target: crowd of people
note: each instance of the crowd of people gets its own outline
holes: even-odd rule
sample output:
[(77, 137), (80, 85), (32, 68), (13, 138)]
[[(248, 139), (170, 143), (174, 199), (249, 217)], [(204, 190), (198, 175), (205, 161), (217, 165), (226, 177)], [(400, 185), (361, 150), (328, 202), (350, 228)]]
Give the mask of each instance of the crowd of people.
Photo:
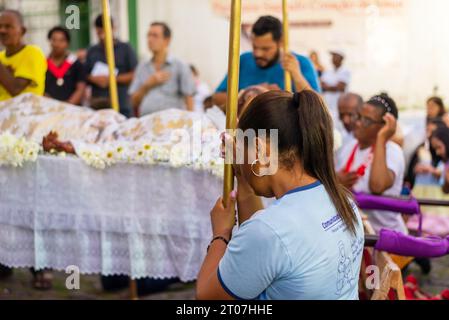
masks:
[[(110, 108), (109, 81), (109, 73), (105, 51), (105, 34), (102, 16), (98, 16), (94, 22), (98, 43), (85, 50), (80, 50), (78, 54), (74, 54), (69, 51), (71, 40), (70, 32), (62, 26), (53, 27), (47, 34), (51, 50), (47, 58), (39, 47), (25, 43), (26, 28), (21, 14), (13, 10), (4, 10), (1, 16), (1, 27), (2, 43), (5, 49), (2, 54), (0, 102), (23, 93), (32, 93), (45, 96), (75, 105), (86, 106), (96, 110)], [(126, 117), (141, 116), (170, 108), (194, 110), (194, 100), (198, 85), (204, 96), (204, 86), (196, 80), (198, 73), (194, 76), (195, 68), (171, 55), (169, 49), (172, 33), (168, 25), (162, 22), (151, 23), (148, 33), (148, 47), (152, 54), (151, 60), (139, 62), (136, 54), (131, 45), (114, 38), (114, 49), (120, 111)]]
[[(310, 58), (294, 53), (282, 52), (282, 23), (273, 16), (262, 16), (253, 26), (251, 39), (253, 50), (241, 55), (240, 74), (239, 129), (278, 129), (280, 169), (272, 176), (259, 175), (262, 165), (259, 161), (234, 167), (238, 182), (238, 193), (233, 193), (226, 207), (220, 198), (212, 212), (213, 239), (198, 279), (197, 290), (198, 298), (291, 299), (358, 299), (358, 278), (362, 258), (363, 230), (360, 213), (350, 198), (349, 191), (397, 197), (412, 191), (419, 195), (419, 188), (433, 186), (443, 193), (449, 193), (449, 117), (441, 98), (433, 97), (427, 101), (427, 135), (413, 157), (411, 163), (407, 165), (402, 148), (404, 138), (398, 125), (399, 110), (393, 98), (385, 93), (375, 95), (366, 101), (358, 94), (350, 92), (351, 73), (344, 65), (345, 53), (340, 50), (331, 50), (333, 69), (327, 71), (321, 64), (315, 51)], [(21, 13), (6, 9), (0, 16), (0, 39), (5, 49), (0, 54), (0, 102), (26, 92), (43, 95), (73, 104), (98, 109), (109, 108), (109, 77), (104, 47), (105, 36), (102, 16), (94, 20), (99, 42), (78, 57), (70, 52), (70, 33), (62, 27), (55, 27), (48, 32), (51, 49), (47, 59), (40, 48), (23, 43), (26, 30)], [(217, 107), (224, 111), (227, 99), (227, 76), (219, 85), (213, 94), (199, 78), (197, 69), (169, 54), (172, 32), (165, 22), (153, 22), (148, 30), (148, 46), (153, 58), (139, 63), (136, 54), (130, 45), (115, 39), (116, 74), (121, 113), (128, 117), (138, 117), (171, 108), (199, 111)], [(407, 221), (397, 212), (364, 211), (376, 233), (385, 228), (408, 234)], [(291, 73), (294, 95), (285, 92), (284, 71)], [(233, 207), (237, 203), (240, 229), (233, 231)], [(334, 151), (334, 126), (342, 136), (341, 147)], [(276, 198), (276, 203), (264, 209), (259, 197)], [(258, 140), (251, 148), (269, 148), (264, 141)], [(328, 221), (333, 221), (328, 228), (322, 228)], [(342, 266), (341, 258), (350, 261)]]

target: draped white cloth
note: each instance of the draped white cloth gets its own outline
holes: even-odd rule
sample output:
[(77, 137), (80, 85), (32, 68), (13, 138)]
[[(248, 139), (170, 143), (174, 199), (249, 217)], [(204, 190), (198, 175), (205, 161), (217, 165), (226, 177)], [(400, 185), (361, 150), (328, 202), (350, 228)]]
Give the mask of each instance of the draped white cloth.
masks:
[(22, 168), (0, 167), (0, 263), (17, 268), (31, 267), (64, 270), (69, 266), (78, 266), (82, 274), (128, 275), (135, 279), (144, 277), (163, 278), (177, 277), (184, 281), (195, 280), (211, 238), (210, 211), (222, 191), (222, 181), (208, 172), (184, 168), (171, 168), (163, 165), (143, 166), (122, 164), (103, 170), (97, 170), (87, 166), (76, 157), (61, 158), (50, 156), (41, 156), (36, 163), (28, 164)]

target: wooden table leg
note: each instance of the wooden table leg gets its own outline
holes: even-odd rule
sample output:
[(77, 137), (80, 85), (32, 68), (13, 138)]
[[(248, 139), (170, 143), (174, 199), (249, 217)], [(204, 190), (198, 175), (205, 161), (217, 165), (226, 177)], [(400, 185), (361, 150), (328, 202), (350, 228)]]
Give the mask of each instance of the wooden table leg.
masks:
[(135, 301), (139, 300), (137, 285), (137, 281), (132, 279), (130, 281), (130, 287), (129, 285), (130, 291), (130, 299)]

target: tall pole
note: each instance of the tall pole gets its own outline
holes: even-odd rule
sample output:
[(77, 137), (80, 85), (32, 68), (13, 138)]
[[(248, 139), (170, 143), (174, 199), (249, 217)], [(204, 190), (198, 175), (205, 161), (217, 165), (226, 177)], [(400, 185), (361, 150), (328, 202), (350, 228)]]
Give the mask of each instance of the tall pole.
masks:
[(102, 0), (103, 14), (103, 24), (105, 32), (105, 45), (107, 61), (109, 68), (109, 86), (111, 106), (115, 111), (119, 112), (120, 110), (115, 70), (116, 69), (115, 64), (114, 45), (110, 11), (109, 0)]
[[(284, 54), (286, 54), (290, 52), (289, 47), (289, 28), (288, 7), (288, 0), (282, 0), (283, 16), (283, 48)], [(289, 72), (285, 71), (285, 77), (284, 75), (285, 83), (285, 91), (292, 92), (292, 80), (291, 75)]]
[[(119, 100), (118, 95), (118, 90), (115, 71), (116, 67), (115, 64), (114, 43), (110, 11), (109, 0), (102, 0), (103, 19), (103, 23), (105, 34), (105, 46), (107, 62), (109, 69), (109, 87), (111, 106), (116, 112), (120, 112)], [(137, 282), (131, 278), (130, 283), (130, 300), (138, 300)]]
[[(228, 73), (226, 116), (226, 127), (229, 134), (230, 132), (234, 136), (237, 123), (237, 113), (238, 105), (239, 83), (240, 53), (241, 20), (241, 0), (232, 0), (230, 24), (229, 52)], [(225, 164), (224, 181), (224, 192), (223, 197), (225, 206), (229, 198), (230, 194), (234, 187), (234, 177), (232, 165), (231, 163)], [(229, 155), (225, 158), (232, 159)], [(228, 153), (231, 150), (227, 150)]]

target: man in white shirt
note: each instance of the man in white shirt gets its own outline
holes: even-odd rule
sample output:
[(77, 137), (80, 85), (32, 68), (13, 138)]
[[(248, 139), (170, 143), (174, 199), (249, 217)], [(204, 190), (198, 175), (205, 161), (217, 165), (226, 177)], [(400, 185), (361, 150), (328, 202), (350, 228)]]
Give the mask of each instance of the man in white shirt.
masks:
[[(398, 115), (398, 110), (393, 100), (385, 95), (374, 97), (362, 107), (359, 112), (354, 133), (357, 140), (343, 146), (336, 159), (339, 178), (340, 182), (348, 188), (356, 192), (388, 196), (400, 196), (402, 190), (405, 167), (405, 160), (403, 152), (399, 146), (390, 140), (395, 135)], [(407, 229), (400, 213), (374, 210), (365, 210), (371, 224), (376, 232), (385, 228), (407, 233)]]
[(326, 70), (323, 74), (321, 78), (321, 82), (322, 88), (324, 94), (324, 98), (330, 110), (334, 120), (334, 124), (338, 124), (338, 109), (338, 100), (342, 93), (346, 92), (350, 84), (351, 79), (351, 75), (350, 71), (343, 66), (343, 62), (345, 58), (344, 52), (340, 50), (331, 50), (332, 59), (332, 63), (334, 68), (330, 70)]

